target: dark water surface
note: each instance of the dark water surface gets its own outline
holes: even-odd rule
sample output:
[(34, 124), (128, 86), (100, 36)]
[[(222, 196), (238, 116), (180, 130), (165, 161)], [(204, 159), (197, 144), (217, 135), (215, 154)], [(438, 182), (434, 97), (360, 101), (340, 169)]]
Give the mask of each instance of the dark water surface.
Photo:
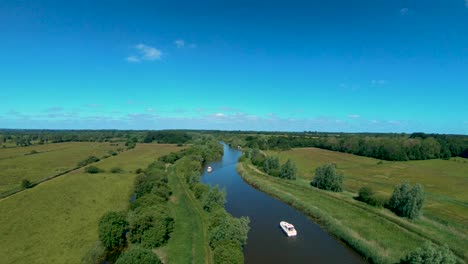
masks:
[[(282, 202), (271, 197), (255, 189), (243, 181), (236, 169), (236, 165), (241, 152), (224, 145), (224, 155), (221, 161), (209, 164), (214, 170), (210, 173), (205, 172), (202, 177), (202, 182), (223, 187), (227, 190), (226, 210), (235, 217), (246, 216), (250, 218), (250, 229), (247, 244), (244, 251), (245, 263), (365, 263), (358, 255), (331, 237), (303, 214)], [(279, 222), (283, 220), (292, 223), (298, 231), (297, 237), (286, 237), (279, 227)]]

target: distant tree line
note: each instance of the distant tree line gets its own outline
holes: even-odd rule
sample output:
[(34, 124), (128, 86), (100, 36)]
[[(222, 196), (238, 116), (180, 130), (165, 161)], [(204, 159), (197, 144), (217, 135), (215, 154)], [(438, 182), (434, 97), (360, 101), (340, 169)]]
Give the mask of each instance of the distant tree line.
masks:
[(458, 156), (468, 158), (468, 136), (456, 135), (447, 135), (414, 133), (410, 135), (392, 134), (386, 134), (370, 136), (366, 134), (342, 134), (335, 136), (319, 136), (315, 137), (307, 136), (281, 136), (251, 135), (245, 136), (245, 146), (252, 148), (258, 148), (262, 150), (287, 150), (294, 147), (314, 147), (343, 152), (386, 160), (395, 161), (418, 160), (441, 158), (447, 159)]

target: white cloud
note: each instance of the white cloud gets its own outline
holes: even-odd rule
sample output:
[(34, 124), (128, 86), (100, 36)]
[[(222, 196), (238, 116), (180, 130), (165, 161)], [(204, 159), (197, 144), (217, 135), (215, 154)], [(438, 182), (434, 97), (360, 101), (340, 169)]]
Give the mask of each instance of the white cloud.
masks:
[(162, 55), (162, 52), (159, 50), (157, 48), (142, 44), (138, 44), (137, 46), (136, 44), (136, 49), (139, 51), (141, 55), (141, 59), (146, 60), (152, 61), (155, 60), (160, 60)]
[(212, 116), (216, 117), (221, 118), (225, 117), (225, 114), (221, 113), (216, 113)]
[(468, 0), (465, 0), (465, 7), (467, 7), (468, 9)]
[(158, 49), (154, 47), (143, 44), (139, 44), (135, 46), (135, 48), (139, 54), (137, 55), (132, 55), (127, 57), (126, 60), (129, 62), (135, 63), (143, 61), (151, 61), (160, 60), (162, 55), (162, 52)]
[(141, 61), (140, 60), (138, 57), (134, 56), (130, 56), (125, 59), (129, 62), (133, 62), (137, 63)]
[(354, 114), (350, 114), (349, 113), (348, 118), (355, 119), (360, 118), (360, 115)]
[(175, 44), (177, 48), (183, 48), (185, 45), (185, 41), (181, 39), (177, 39), (179, 40), (175, 40), (174, 43)]
[[(400, 14), (402, 15), (406, 15), (408, 13), (409, 9), (407, 8), (404, 8), (400, 9)], [(465, 0), (467, 1), (468, 1), (468, 0)]]

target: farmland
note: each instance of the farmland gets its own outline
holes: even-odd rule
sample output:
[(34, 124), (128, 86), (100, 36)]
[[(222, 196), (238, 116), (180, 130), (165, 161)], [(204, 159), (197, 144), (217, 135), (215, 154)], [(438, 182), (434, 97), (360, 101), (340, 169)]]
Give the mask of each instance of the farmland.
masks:
[(34, 183), (41, 180), (67, 171), (77, 167), (77, 163), (89, 156), (95, 156), (99, 158), (123, 148), (123, 144), (112, 143), (76, 142), (71, 142), (67, 143), (59, 143), (20, 147), (0, 149), (0, 193), (19, 188), (22, 180), (26, 179)]
[[(139, 144), (135, 148), (94, 164), (107, 172), (96, 174), (87, 174), (81, 169), (72, 172), (6, 198), (0, 200), (0, 234), (2, 238), (0, 246), (0, 258), (3, 263), (79, 263), (81, 259), (97, 240), (97, 223), (102, 214), (110, 210), (125, 210), (128, 205), (128, 201), (133, 184), (136, 169), (145, 167), (159, 156), (180, 149), (174, 145), (144, 144)], [(84, 156), (107, 152), (93, 152), (93, 146), (97, 143), (83, 143), (89, 147), (88, 151), (82, 150)], [(119, 167), (124, 171), (115, 175), (108, 171), (114, 167)], [(72, 162), (71, 167), (77, 162)]]

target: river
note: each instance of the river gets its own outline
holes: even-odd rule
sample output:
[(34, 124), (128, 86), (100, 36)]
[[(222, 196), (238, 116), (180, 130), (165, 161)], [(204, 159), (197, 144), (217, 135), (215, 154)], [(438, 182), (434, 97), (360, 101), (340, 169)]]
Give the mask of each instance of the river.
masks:
[[(202, 177), (202, 182), (214, 185), (218, 185), (226, 190), (227, 194), (226, 210), (235, 217), (246, 216), (250, 217), (250, 230), (248, 236), (247, 244), (244, 249), (245, 263), (365, 263), (361, 257), (341, 243), (334, 239), (303, 214), (286, 204), (263, 193), (244, 182), (236, 170), (236, 165), (241, 152), (224, 144), (224, 154), (221, 160), (208, 164), (214, 169), (210, 174), (205, 171)], [(297, 237), (286, 237), (279, 227), (279, 222), (283, 220), (292, 223), (298, 232)]]

